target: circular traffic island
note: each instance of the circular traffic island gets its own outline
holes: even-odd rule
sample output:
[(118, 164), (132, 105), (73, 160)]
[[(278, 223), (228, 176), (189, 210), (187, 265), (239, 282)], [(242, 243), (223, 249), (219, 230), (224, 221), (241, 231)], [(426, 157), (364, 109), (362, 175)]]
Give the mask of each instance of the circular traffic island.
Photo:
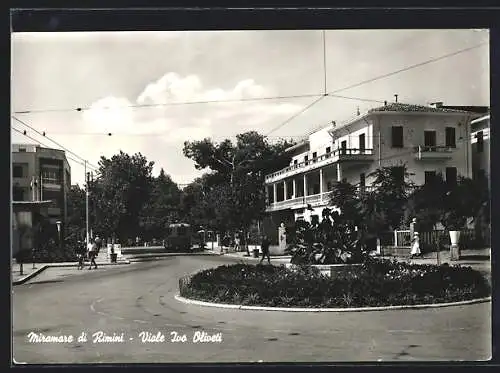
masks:
[(490, 296), (491, 290), (488, 280), (479, 272), (469, 267), (442, 265), (418, 265), (386, 260), (370, 259), (363, 263), (337, 273), (335, 277), (326, 276), (313, 266), (296, 266), (292, 267), (280, 266), (243, 264), (225, 265), (199, 272), (180, 281), (180, 296), (181, 300), (207, 305), (235, 305), (230, 307), (252, 309), (259, 307), (291, 308), (347, 310), (371, 309), (393, 307), (400, 308), (424, 305), (447, 305), (485, 299)]

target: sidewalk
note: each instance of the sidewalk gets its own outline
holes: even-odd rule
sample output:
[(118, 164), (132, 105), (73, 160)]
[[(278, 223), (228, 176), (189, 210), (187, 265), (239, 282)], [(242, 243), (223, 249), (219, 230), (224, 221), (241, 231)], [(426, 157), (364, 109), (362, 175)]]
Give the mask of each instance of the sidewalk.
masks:
[[(206, 250), (204, 251), (213, 255), (219, 255), (233, 258), (237, 258), (245, 261), (256, 262), (260, 261), (261, 257), (260, 254), (258, 258), (254, 258), (253, 255), (247, 256), (246, 251), (240, 252), (229, 252), (221, 254), (220, 248), (215, 250)], [(270, 255), (271, 263), (280, 264), (290, 263), (291, 256), (287, 255), (276, 256)]]
[[(14, 285), (22, 284), (28, 281), (38, 275), (44, 271), (48, 268), (65, 268), (70, 270), (79, 271), (77, 262), (44, 263), (35, 263), (33, 266), (33, 263), (23, 263), (23, 273), (20, 272), (21, 265), (13, 261), (11, 265), (11, 277)], [(127, 260), (124, 260), (117, 263), (112, 263), (104, 261), (96, 261), (97, 267), (108, 266), (118, 266), (128, 264), (131, 262)], [(89, 265), (89, 261), (85, 261), (84, 269), (87, 269)]]
[[(456, 261), (451, 261), (449, 251), (443, 251), (439, 253), (439, 263), (442, 264), (447, 263), (451, 265), (469, 266), (483, 272), (491, 272), (490, 252), (489, 248), (484, 250), (462, 250), (460, 260)], [(414, 264), (437, 264), (437, 252), (425, 254), (423, 257), (411, 259), (407, 257), (385, 256), (384, 259), (394, 259), (398, 261), (411, 263)], [(230, 252), (221, 254), (220, 250), (204, 250), (213, 255), (218, 255), (240, 259), (247, 262), (259, 262), (261, 257), (257, 258), (247, 256), (247, 252)], [(271, 263), (277, 265), (290, 263), (291, 256), (271, 256)]]

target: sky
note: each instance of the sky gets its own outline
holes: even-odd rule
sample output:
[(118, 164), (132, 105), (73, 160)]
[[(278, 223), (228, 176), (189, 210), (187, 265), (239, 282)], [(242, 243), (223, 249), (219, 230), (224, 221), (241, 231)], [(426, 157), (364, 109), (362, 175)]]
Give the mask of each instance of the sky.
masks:
[[(183, 142), (210, 138), (217, 142), (252, 129), (268, 136), (269, 141), (302, 136), (333, 121), (339, 123), (371, 108), (381, 106), (383, 101), (394, 101), (397, 93), (399, 102), (426, 105), (440, 100), (446, 105), (490, 105), (489, 30), (325, 30), (262, 31), (109, 32), (13, 33), (11, 37), (11, 114), (35, 130), (30, 129), (15, 119), (11, 119), (11, 127), (26, 132), (33, 140), (12, 130), (12, 143), (39, 143), (43, 146), (59, 148), (51, 139), (69, 150), (72, 184), (82, 184), (85, 174), (83, 165), (74, 161), (88, 160), (90, 170), (97, 166), (101, 155), (109, 158), (121, 151), (130, 154), (140, 153), (155, 163), (153, 174), (157, 175), (162, 168), (178, 184), (187, 184), (207, 170), (196, 170), (193, 162), (182, 154)], [(479, 45), (475, 49), (350, 88), (349, 87), (448, 54)], [(329, 96), (297, 115), (325, 92), (325, 81), (327, 91), (344, 97)], [(224, 103), (200, 103), (198, 102), (232, 100)], [(45, 138), (33, 131), (45, 132)], [(272, 97), (276, 99), (248, 100)]]

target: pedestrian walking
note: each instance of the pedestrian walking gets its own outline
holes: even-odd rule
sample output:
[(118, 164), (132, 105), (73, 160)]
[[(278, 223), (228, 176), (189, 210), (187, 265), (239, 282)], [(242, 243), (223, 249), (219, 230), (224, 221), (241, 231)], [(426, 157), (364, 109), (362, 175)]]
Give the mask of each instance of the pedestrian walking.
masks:
[(86, 254), (86, 250), (84, 242), (79, 240), (77, 243), (77, 251), (78, 265), (78, 269), (80, 270), (84, 268), (84, 263)]
[(89, 269), (90, 271), (92, 269), (92, 265), (94, 265), (94, 268), (97, 269), (97, 265), (95, 260), (97, 255), (97, 246), (94, 240), (92, 239), (91, 239), (88, 245), (88, 256), (90, 261), (88, 270)]
[(259, 264), (261, 264), (265, 258), (266, 256), (269, 264), (270, 264), (270, 253), (269, 249), (270, 245), (270, 242), (267, 236), (265, 234), (262, 239), (261, 246), (262, 253), (262, 257)]
[(240, 234), (238, 231), (235, 236), (235, 240), (234, 249), (235, 252), (239, 252), (240, 250)]
[(419, 242), (419, 233), (415, 231), (414, 236), (412, 241), (412, 245), (410, 255), (410, 259), (414, 258), (416, 256), (420, 256), (421, 254)]
[(100, 250), (101, 249), (103, 244), (103, 241), (97, 234), (95, 238), (96, 250), (96, 257), (99, 254)]

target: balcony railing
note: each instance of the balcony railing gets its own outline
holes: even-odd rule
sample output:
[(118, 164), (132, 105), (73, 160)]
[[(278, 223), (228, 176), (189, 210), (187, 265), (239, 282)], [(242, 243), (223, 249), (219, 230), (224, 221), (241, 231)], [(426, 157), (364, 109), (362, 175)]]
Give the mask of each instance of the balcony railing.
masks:
[(417, 159), (446, 159), (451, 158), (453, 152), (455, 151), (456, 147), (448, 146), (414, 146), (414, 152)]
[[(328, 191), (320, 194), (316, 194), (288, 199), (272, 203), (267, 206), (266, 211), (268, 212), (287, 209), (294, 209), (303, 208), (308, 205), (315, 206), (313, 205), (319, 206), (328, 204), (332, 195), (332, 191)], [(356, 185), (357, 190), (359, 194), (375, 192), (376, 188), (377, 187), (369, 185), (365, 186)], [(407, 189), (407, 193), (410, 194), (419, 186), (409, 186)]]
[(270, 182), (277, 178), (284, 177), (320, 167), (343, 160), (367, 160), (372, 161), (371, 157), (373, 154), (373, 149), (343, 148), (339, 148), (330, 153), (326, 153), (318, 157), (292, 165), (268, 175), (265, 176), (265, 182)]
[(326, 204), (330, 200), (331, 192), (326, 192), (321, 194), (316, 194), (307, 196), (303, 196), (285, 200), (272, 203), (266, 208), (266, 211), (272, 211), (281, 210), (289, 208), (297, 208), (306, 207), (308, 204), (313, 205), (317, 205)]

